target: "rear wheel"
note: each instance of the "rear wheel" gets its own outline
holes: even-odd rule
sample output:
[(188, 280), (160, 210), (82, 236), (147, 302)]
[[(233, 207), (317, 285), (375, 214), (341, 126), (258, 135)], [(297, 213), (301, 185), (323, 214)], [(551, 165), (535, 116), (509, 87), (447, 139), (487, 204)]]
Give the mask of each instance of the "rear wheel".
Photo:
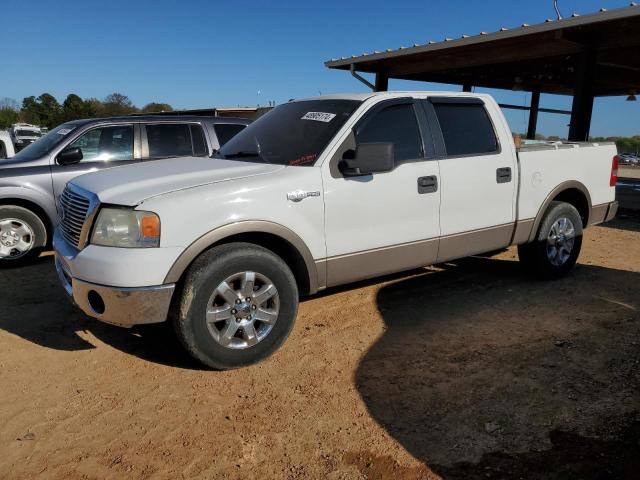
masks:
[(568, 273), (574, 266), (580, 253), (582, 241), (582, 220), (576, 208), (568, 203), (554, 201), (550, 206), (540, 226), (535, 240), (531, 243), (520, 245), (518, 251), (520, 260), (526, 268), (542, 278), (550, 279), (562, 277)]
[(45, 226), (41, 219), (31, 211), (25, 208), (18, 206), (0, 206), (0, 266), (16, 265), (24, 263), (36, 257), (40, 252), (40, 246), (45, 244), (47, 236)]
[(275, 352), (289, 335), (295, 320), (298, 304), (298, 291), (294, 276), (283, 260), (265, 248), (245, 243), (232, 243), (215, 247), (201, 255), (188, 270), (172, 313), (174, 326), (179, 339), (187, 351), (203, 364), (216, 369), (230, 369), (249, 365), (260, 361)]

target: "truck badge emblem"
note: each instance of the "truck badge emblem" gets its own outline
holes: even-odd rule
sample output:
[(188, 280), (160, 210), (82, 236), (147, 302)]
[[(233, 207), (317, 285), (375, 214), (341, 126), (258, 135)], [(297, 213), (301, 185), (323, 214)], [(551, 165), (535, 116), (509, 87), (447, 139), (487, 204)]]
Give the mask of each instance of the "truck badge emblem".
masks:
[(299, 202), (308, 197), (320, 197), (320, 191), (313, 191), (309, 192), (301, 190), (297, 190), (292, 192), (287, 193), (287, 199), (293, 202)]

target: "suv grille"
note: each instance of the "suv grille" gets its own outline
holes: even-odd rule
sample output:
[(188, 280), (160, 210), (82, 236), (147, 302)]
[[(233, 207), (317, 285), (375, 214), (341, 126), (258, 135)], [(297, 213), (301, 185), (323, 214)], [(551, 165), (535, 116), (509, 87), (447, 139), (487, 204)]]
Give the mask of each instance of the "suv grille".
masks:
[(83, 196), (70, 190), (67, 186), (60, 198), (60, 225), (62, 234), (69, 243), (78, 248), (80, 244), (82, 228), (86, 219), (90, 204), (90, 200)]

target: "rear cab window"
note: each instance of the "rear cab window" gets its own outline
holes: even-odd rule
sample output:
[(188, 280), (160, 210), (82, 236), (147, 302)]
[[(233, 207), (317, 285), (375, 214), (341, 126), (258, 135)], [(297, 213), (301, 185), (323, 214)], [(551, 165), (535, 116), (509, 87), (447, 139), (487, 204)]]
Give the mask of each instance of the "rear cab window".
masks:
[(451, 101), (432, 98), (431, 102), (435, 111), (443, 136), (447, 156), (485, 155), (499, 152), (499, 145), (492, 122), (484, 105), (481, 101)]

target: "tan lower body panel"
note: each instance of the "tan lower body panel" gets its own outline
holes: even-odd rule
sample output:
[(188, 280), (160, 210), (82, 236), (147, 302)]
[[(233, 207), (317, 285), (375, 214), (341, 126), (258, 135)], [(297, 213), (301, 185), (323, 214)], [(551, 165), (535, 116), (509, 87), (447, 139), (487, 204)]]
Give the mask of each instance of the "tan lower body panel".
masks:
[(514, 229), (513, 223), (499, 226), (447, 236), (441, 238), (437, 262), (442, 262), (465, 257), (476, 254), (484, 253), (504, 248), (510, 245), (512, 236)]
[(438, 239), (426, 240), (361, 252), (330, 258), (316, 263), (319, 269), (322, 268), (321, 262), (326, 262), (327, 282), (328, 287), (344, 284), (387, 274), (398, 272), (432, 264), (436, 261), (438, 250)]
[(514, 229), (513, 223), (505, 225), (433, 239), (388, 247), (335, 257), (316, 262), (319, 272), (326, 266), (328, 287), (339, 285), (387, 274), (398, 272), (477, 254), (499, 249), (509, 246)]
[(518, 245), (523, 244), (528, 242), (535, 224), (535, 219), (531, 219), (523, 220), (517, 222), (512, 242), (510, 242), (514, 245)]
[(591, 210), (590, 221), (589, 220), (590, 225), (594, 225), (609, 221), (614, 218), (617, 212), (618, 208), (618, 202), (614, 200), (614, 202), (593, 206)]

